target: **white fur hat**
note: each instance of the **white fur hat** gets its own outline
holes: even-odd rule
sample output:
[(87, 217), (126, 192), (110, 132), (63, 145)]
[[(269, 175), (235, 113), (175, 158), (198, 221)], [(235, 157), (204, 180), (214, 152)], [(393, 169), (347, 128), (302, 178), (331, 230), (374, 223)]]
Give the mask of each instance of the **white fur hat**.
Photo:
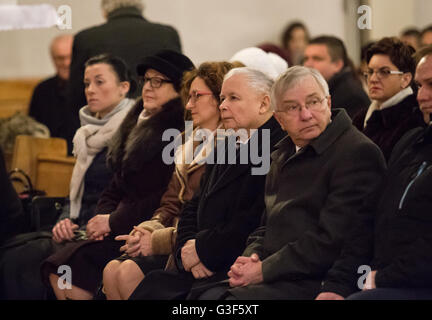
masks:
[(287, 70), (288, 66), (287, 62), (282, 58), (276, 54), (272, 53), (267, 53), (263, 50), (259, 48), (255, 47), (250, 47), (241, 50), (234, 54), (228, 61), (231, 62), (238, 61), (242, 63), (246, 66), (256, 69), (266, 74), (274, 80), (278, 77), (278, 75)]

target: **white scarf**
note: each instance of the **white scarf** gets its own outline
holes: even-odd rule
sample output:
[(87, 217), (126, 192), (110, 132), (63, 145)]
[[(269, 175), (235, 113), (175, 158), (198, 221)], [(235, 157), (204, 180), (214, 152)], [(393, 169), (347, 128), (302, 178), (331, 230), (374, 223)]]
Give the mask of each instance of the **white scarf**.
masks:
[(393, 106), (399, 103), (408, 96), (412, 94), (413, 94), (413, 90), (409, 85), (408, 87), (402, 90), (381, 104), (380, 108), (378, 108), (378, 104), (376, 100), (373, 100), (373, 101), (369, 107), (369, 108), (365, 117), (363, 128), (365, 128), (368, 121), (372, 114), (375, 110), (382, 110)]
[(81, 203), (84, 190), (84, 177), (87, 170), (91, 164), (95, 156), (106, 147), (109, 141), (120, 125), (130, 109), (134, 105), (134, 100), (125, 98), (108, 114), (101, 119), (98, 119), (91, 114), (88, 106), (81, 107), (79, 114), (82, 126), (78, 129), (73, 139), (74, 148), (72, 153), (77, 157), (73, 170), (70, 185), (70, 218), (74, 219), (78, 217), (81, 209)]

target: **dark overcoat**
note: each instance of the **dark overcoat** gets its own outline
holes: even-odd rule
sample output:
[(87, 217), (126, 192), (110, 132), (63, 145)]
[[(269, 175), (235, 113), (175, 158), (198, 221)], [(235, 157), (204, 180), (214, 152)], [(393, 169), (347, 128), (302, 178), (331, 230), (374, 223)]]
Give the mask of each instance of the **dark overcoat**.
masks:
[(414, 128), (425, 125), (421, 111), (419, 109), (418, 103), (414, 94), (408, 96), (396, 105), (380, 110), (376, 110), (374, 111), (364, 127), (364, 121), (367, 111), (367, 109), (362, 110), (353, 120), (353, 124), (361, 131), (380, 147), (387, 161), (388, 160), (395, 145), (402, 137), (405, 133)]
[(115, 236), (129, 233), (133, 228), (141, 222), (151, 218), (155, 210), (159, 207), (161, 196), (165, 191), (174, 169), (174, 164), (166, 164), (162, 156), (163, 149), (168, 145), (169, 141), (163, 141), (162, 136), (167, 129), (177, 129), (180, 133), (184, 128), (184, 109), (180, 98), (176, 98), (163, 105), (161, 111), (137, 125), (138, 118), (143, 109), (142, 99), (131, 109), (113, 138), (107, 157), (108, 164), (114, 172), (114, 176), (100, 197), (94, 214), (109, 214), (110, 235), (102, 241), (84, 241), (70, 244), (49, 258), (43, 266), (42, 271), (45, 281), (50, 272), (56, 274), (56, 266), (63, 264), (70, 265), (74, 274), (74, 285), (93, 293), (102, 278), (102, 271), (106, 263), (120, 255), (119, 249), (122, 243), (114, 240)]
[[(241, 151), (238, 151), (235, 164), (207, 164), (201, 183), (200, 188), (182, 210), (177, 229), (177, 238), (174, 253), (177, 268), (176, 272), (162, 271), (154, 271), (148, 274), (132, 295), (130, 299), (174, 299), (185, 298), (193, 286), (205, 285), (227, 277), (227, 271), (244, 249), (247, 237), (260, 223), (264, 207), (264, 195), (265, 175), (253, 175), (251, 170), (254, 166), (250, 160), (245, 164), (240, 164), (239, 157)], [(196, 239), (196, 250), (201, 262), (216, 275), (202, 281), (195, 281), (190, 272), (185, 272), (181, 260), (181, 249), (189, 239)], [(275, 144), (285, 135), (273, 116), (255, 132), (259, 138), (264, 128), (270, 131), (269, 151), (273, 151)], [(262, 152), (262, 139), (258, 144), (258, 155)], [(270, 154), (263, 154), (269, 158)]]
[(262, 261), (263, 283), (231, 289), (230, 293), (239, 299), (312, 299), (318, 294), (320, 284), (327, 272), (339, 255), (350, 222), (360, 207), (365, 197), (373, 191), (375, 186), (380, 182), (385, 171), (385, 161), (379, 148), (353, 126), (346, 112), (341, 109), (334, 109), (332, 117), (332, 121), (321, 135), (297, 153), (292, 141), (288, 136), (278, 144), (272, 156), (273, 161), (266, 182), (265, 194), (266, 214), (265, 225), (257, 229), (249, 239), (249, 245), (243, 255), (248, 256), (256, 252)]
[(431, 214), (432, 198), (432, 131), (430, 125), (428, 129), (420, 128), (414, 129), (408, 132), (395, 147), (390, 160), (387, 177), (365, 204), (352, 231), (351, 236), (340, 258), (331, 269), (321, 290), (334, 292), (345, 297), (359, 289), (359, 278), (365, 271), (358, 273), (358, 268), (363, 265), (377, 271), (375, 279), (377, 288), (432, 288), (432, 218)]
[(358, 113), (368, 108), (370, 104), (370, 100), (367, 94), (363, 88), (360, 80), (356, 79), (351, 69), (347, 68), (334, 75), (328, 82), (330, 95), (331, 95), (332, 108), (344, 108), (350, 117), (353, 118)]

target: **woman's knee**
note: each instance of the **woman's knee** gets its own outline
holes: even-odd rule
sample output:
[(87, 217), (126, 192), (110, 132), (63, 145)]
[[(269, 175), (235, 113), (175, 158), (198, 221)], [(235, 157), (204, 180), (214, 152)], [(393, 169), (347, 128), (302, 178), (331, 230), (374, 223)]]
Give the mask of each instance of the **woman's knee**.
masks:
[(132, 260), (125, 260), (119, 267), (117, 273), (117, 280), (119, 283), (123, 283), (137, 279), (144, 278), (144, 275), (141, 270), (139, 266)]
[(106, 265), (103, 271), (103, 280), (104, 284), (106, 281), (113, 281), (115, 278), (116, 280), (118, 270), (122, 263), (121, 261), (116, 260), (112, 260)]

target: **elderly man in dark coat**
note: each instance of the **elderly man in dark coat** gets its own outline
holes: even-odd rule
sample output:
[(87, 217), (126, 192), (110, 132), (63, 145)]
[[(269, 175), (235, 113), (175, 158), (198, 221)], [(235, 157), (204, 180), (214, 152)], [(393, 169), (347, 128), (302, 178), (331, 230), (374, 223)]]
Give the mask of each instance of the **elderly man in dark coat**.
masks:
[[(202, 287), (226, 278), (227, 271), (236, 258), (244, 249), (248, 235), (259, 225), (264, 206), (264, 190), (265, 176), (270, 166), (270, 152), (284, 134), (272, 113), (270, 106), (270, 89), (273, 81), (261, 72), (250, 68), (237, 68), (230, 71), (225, 77), (221, 92), (221, 116), (225, 129), (231, 129), (238, 133), (247, 131), (249, 136), (240, 134), (236, 153), (230, 153), (229, 139), (218, 139), (222, 144), (215, 148), (216, 155), (209, 157), (215, 159), (215, 164), (207, 163), (199, 190), (185, 206), (180, 216), (174, 253), (175, 266), (168, 271), (159, 270), (150, 272), (131, 295), (130, 299), (184, 299), (191, 290)], [(260, 169), (256, 164), (253, 154), (267, 158), (267, 169), (264, 160)]]
[(136, 76), (135, 70), (141, 59), (154, 54), (163, 49), (168, 49), (181, 52), (181, 45), (179, 36), (176, 30), (171, 26), (150, 22), (143, 17), (142, 13), (143, 7), (142, 0), (102, 0), (102, 10), (108, 21), (104, 24), (86, 29), (75, 35), (74, 40), (70, 76), (70, 85), (68, 97), (68, 104), (71, 115), (71, 125), (69, 129), (72, 138), (79, 125), (78, 112), (80, 108), (86, 104), (84, 93), (83, 77), (84, 73), (84, 63), (93, 56), (104, 53), (109, 53), (123, 58), (128, 65), (130, 70), (134, 70), (133, 76)]
[(339, 254), (350, 222), (360, 207), (363, 200), (381, 180), (385, 170), (385, 161), (379, 148), (352, 126), (350, 119), (343, 109), (332, 109), (327, 83), (318, 71), (304, 67), (293, 67), (278, 79), (272, 90), (272, 98), (276, 118), (288, 135), (276, 146), (276, 150), (272, 155), (273, 160), (266, 182), (265, 194), (266, 212), (265, 224), (252, 233), (248, 240), (249, 244), (242, 256), (238, 257), (228, 273), (231, 289), (221, 286), (209, 290), (202, 295), (201, 299), (225, 298), (230, 299), (313, 299), (319, 291), (321, 282)]

